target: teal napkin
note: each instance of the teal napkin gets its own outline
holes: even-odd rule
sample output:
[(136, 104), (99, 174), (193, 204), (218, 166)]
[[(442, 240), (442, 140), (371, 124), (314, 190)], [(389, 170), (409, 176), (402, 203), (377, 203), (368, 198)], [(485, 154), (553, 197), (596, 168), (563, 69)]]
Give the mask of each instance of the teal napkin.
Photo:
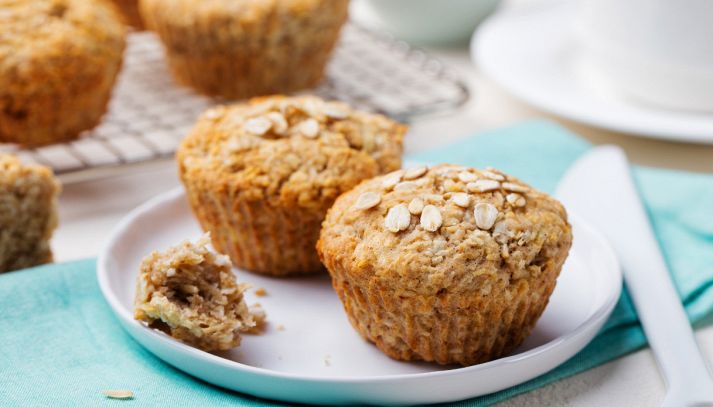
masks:
[[(72, 406), (127, 403), (131, 405), (246, 405), (280, 404), (225, 391), (190, 377), (162, 362), (131, 339), (121, 328), (101, 296), (95, 277), (95, 261), (83, 261), (48, 266), (0, 275), (0, 405)], [(689, 316), (694, 323), (700, 323), (713, 312), (713, 217), (709, 214), (713, 205), (713, 177), (688, 173), (636, 168), (635, 177)], [(543, 190), (552, 192), (562, 174), (575, 159), (591, 146), (556, 125), (543, 122), (533, 122), (472, 137), (440, 150), (412, 156), (413, 161), (447, 162), (478, 166), (495, 166), (515, 175)], [(453, 404), (464, 406), (485, 406), (575, 374), (641, 348), (646, 341), (628, 297), (625, 292), (612, 316), (602, 331), (588, 347), (560, 367), (527, 383), (490, 395)], [(130, 389), (136, 394), (133, 401), (106, 400), (99, 392), (108, 389)]]

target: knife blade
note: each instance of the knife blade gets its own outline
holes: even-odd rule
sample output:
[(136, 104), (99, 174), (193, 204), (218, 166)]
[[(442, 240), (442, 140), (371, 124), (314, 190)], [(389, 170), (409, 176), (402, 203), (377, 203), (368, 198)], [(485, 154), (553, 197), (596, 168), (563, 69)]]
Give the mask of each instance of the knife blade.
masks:
[(601, 231), (615, 249), (623, 268), (624, 279), (652, 350), (667, 385), (667, 393), (662, 405), (673, 406), (690, 406), (713, 405), (713, 379), (697, 344), (691, 327), (672, 281), (644, 207), (636, 189), (625, 153), (617, 146), (602, 146), (594, 149), (578, 160), (568, 171), (560, 182), (556, 194), (568, 210), (576, 213)]

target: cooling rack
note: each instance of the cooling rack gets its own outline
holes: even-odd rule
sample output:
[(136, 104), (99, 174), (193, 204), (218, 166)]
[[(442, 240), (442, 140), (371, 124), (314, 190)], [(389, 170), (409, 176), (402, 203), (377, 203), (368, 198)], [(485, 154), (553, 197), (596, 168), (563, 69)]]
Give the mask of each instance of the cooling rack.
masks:
[[(129, 35), (123, 70), (119, 77), (106, 115), (100, 125), (86, 133), (77, 141), (36, 148), (24, 148), (0, 144), (0, 151), (15, 153), (24, 161), (49, 166), (66, 182), (95, 178), (118, 173), (130, 167), (136, 168), (172, 156), (179, 142), (188, 131), (202, 111), (210, 106), (226, 101), (201, 96), (173, 81), (166, 65), (161, 44), (153, 33), (137, 32)], [(469, 97), (468, 88), (439, 61), (405, 43), (350, 23), (344, 28), (341, 39), (327, 68), (326, 79), (319, 87), (308, 92), (327, 98), (343, 100), (361, 109), (383, 113), (401, 121), (408, 122), (423, 116), (451, 111), (465, 103)]]

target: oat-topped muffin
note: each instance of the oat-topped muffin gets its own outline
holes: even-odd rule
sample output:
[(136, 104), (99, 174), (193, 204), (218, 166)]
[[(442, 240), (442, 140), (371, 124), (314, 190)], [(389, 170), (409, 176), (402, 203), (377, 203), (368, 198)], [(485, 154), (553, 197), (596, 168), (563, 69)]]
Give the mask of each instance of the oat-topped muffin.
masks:
[(124, 21), (135, 28), (140, 30), (144, 27), (139, 11), (139, 5), (138, 7), (139, 0), (110, 0), (115, 3), (121, 12), (124, 18)]
[[(248, 332), (256, 327), (256, 321), (244, 301), (243, 293), (247, 286), (237, 284), (235, 276), (231, 270), (231, 263), (227, 256), (215, 253), (208, 249), (209, 237), (205, 235), (195, 243), (186, 241), (163, 252), (153, 252), (142, 261), (136, 288), (134, 318), (146, 322), (152, 327), (163, 330), (175, 338), (206, 351), (226, 350), (239, 346), (242, 332)], [(259, 320), (264, 319), (264, 314), (260, 314)]]
[(115, 8), (103, 0), (34, 0), (30, 1), (0, 0), (0, 97), (0, 142), (10, 142), (28, 145), (38, 145), (74, 139), (83, 131), (97, 125), (105, 111), (115, 79), (120, 68), (125, 44), (125, 29)]
[(470, 365), (487, 361), (509, 353), (519, 345), (530, 332), (546, 306), (571, 245), (572, 237), (565, 210), (558, 201), (496, 170), (478, 170), (448, 165), (441, 165), (430, 169), (424, 167), (395, 172), (364, 182), (337, 200), (325, 219), (317, 249), (333, 280), (333, 284), (353, 325), (359, 333), (391, 357), (402, 360), (420, 360)]
[(49, 168), (36, 165), (24, 165), (14, 156), (0, 153), (0, 273), (34, 266), (50, 262), (53, 258), (49, 241), (58, 223), (57, 204), (57, 197), (60, 191), (60, 185)]
[(397, 169), (401, 166), (402, 139), (407, 127), (383, 116), (353, 110), (343, 103), (329, 102), (310, 96), (288, 98), (279, 96), (253, 99), (248, 103), (212, 109), (204, 114), (179, 148), (177, 158), (181, 177), (193, 210), (204, 229), (211, 232), (214, 246), (222, 252), (228, 254), (236, 265), (252, 271), (275, 275), (312, 272), (323, 270), (314, 247), (318, 237), (321, 223), (327, 210), (338, 196), (365, 179)]
[(171, 70), (178, 80), (206, 94), (236, 99), (279, 93), (287, 93), (313, 87), (322, 79), (325, 65), (337, 40), (341, 27), (347, 18), (348, 0), (142, 0), (140, 4), (142, 15), (147, 26), (158, 34), (165, 45)]

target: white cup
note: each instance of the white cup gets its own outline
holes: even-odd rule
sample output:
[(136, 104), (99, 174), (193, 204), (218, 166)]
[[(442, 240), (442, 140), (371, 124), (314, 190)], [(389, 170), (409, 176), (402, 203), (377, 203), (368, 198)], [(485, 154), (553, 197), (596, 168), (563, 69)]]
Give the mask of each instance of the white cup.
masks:
[(624, 95), (644, 103), (671, 109), (713, 112), (713, 0), (581, 0), (580, 9), (575, 25), (586, 61), (610, 81), (612, 85)]
[(368, 5), (387, 30), (399, 38), (409, 42), (420, 44), (453, 44), (467, 41), (471, 36), (479, 23), (494, 11), (500, 0), (366, 0)]

